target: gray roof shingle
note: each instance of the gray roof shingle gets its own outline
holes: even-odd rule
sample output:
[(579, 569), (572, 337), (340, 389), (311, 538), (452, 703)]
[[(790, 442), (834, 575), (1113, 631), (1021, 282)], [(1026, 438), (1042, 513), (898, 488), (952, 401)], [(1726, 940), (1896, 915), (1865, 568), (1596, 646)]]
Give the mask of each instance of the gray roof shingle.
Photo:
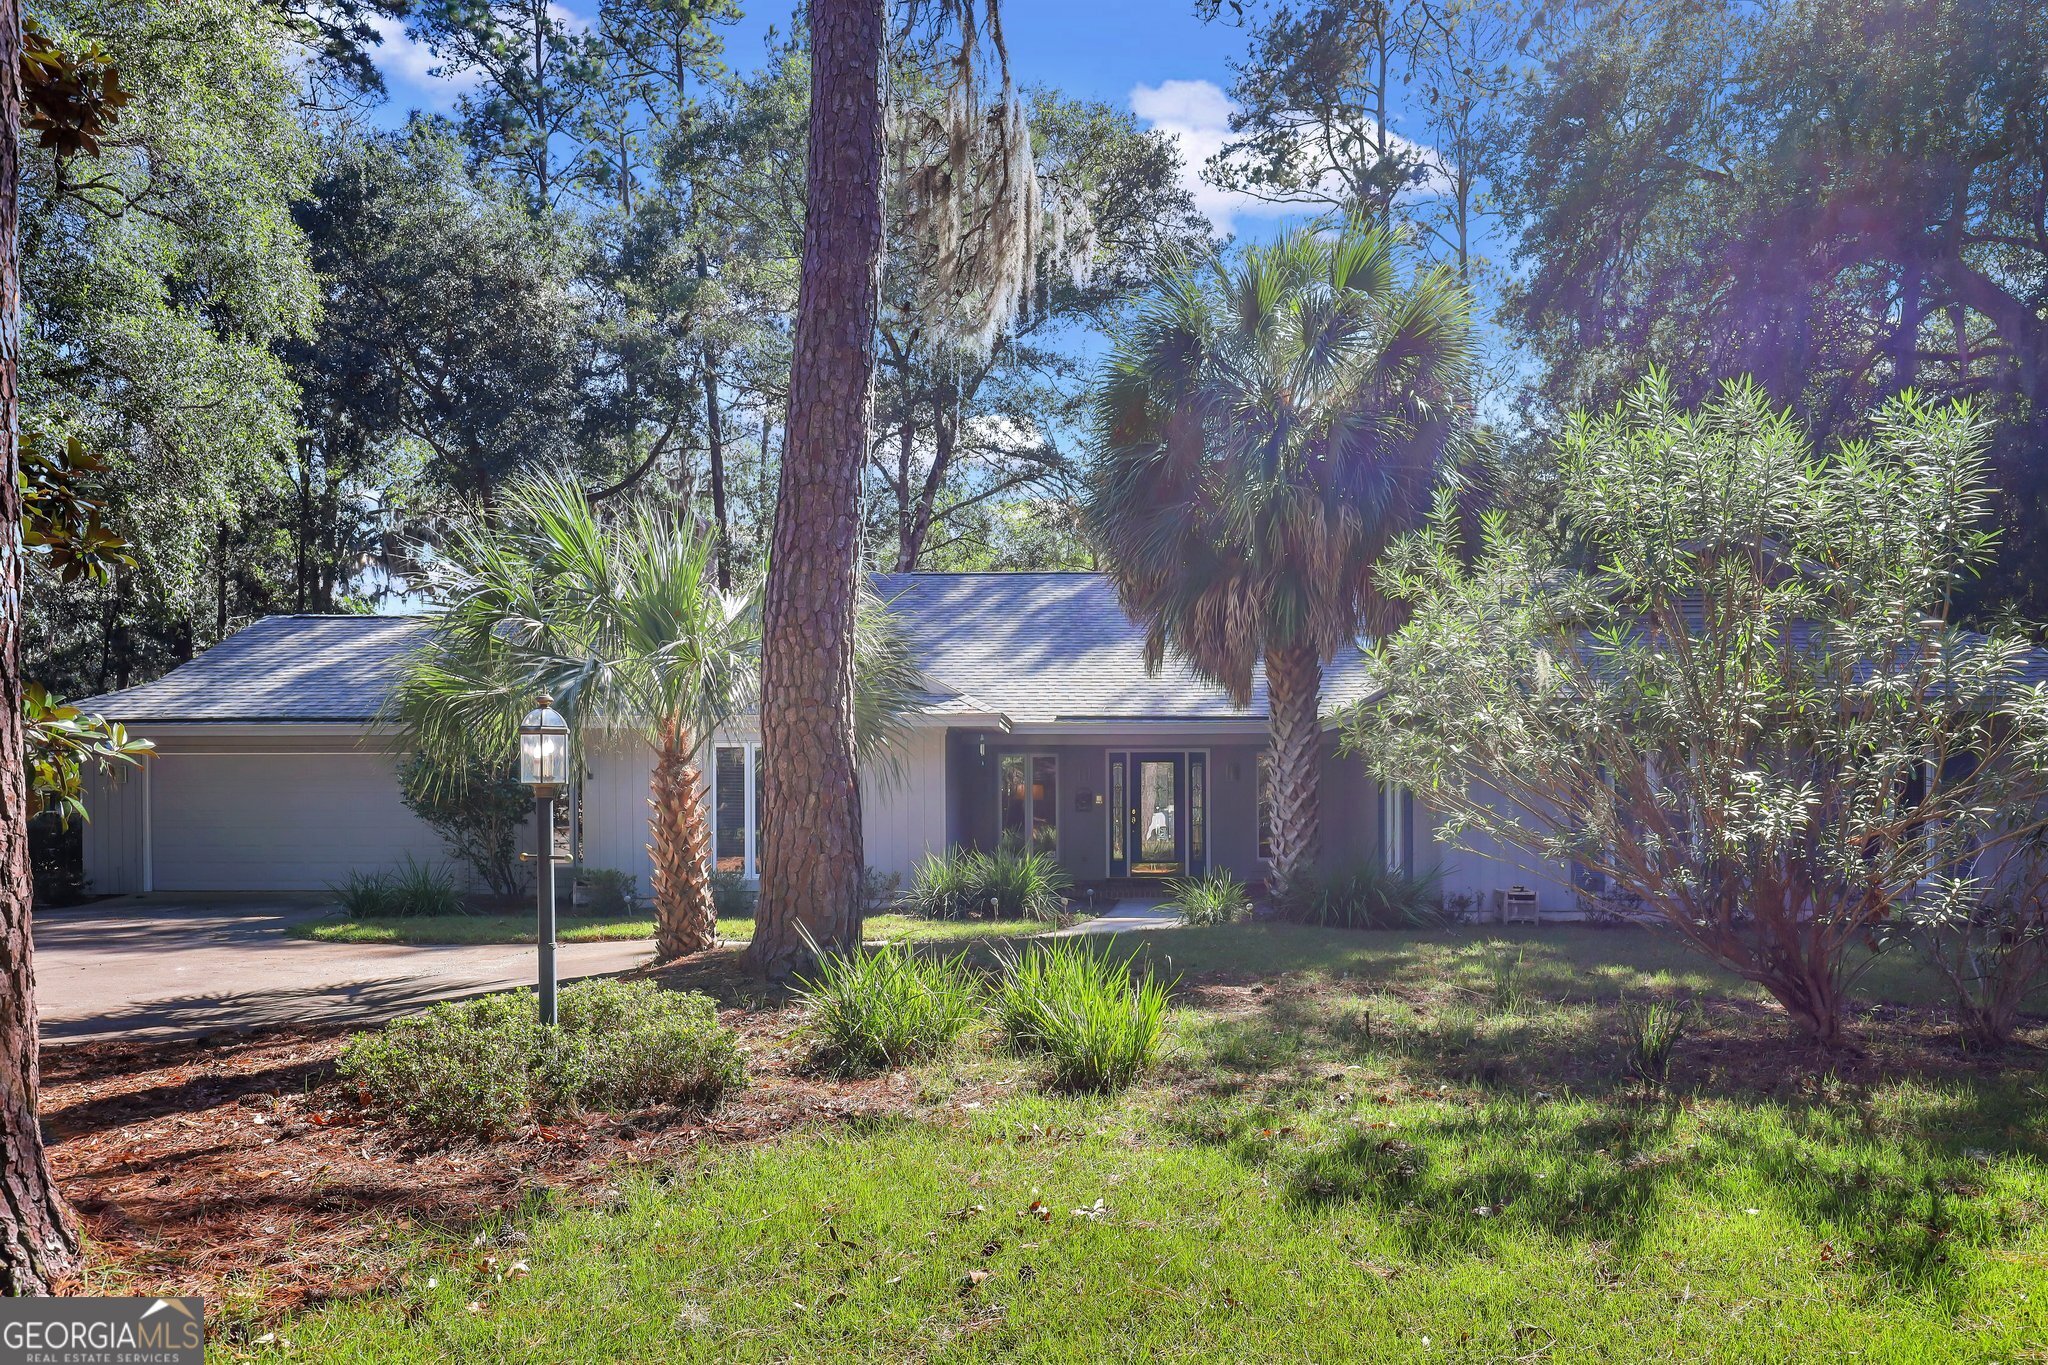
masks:
[(84, 701), (84, 709), (121, 722), (365, 722), (376, 718), (396, 680), (401, 656), (425, 639), (432, 621), (418, 616), (286, 615), (262, 618), (157, 680)]
[[(1144, 668), (1144, 630), (1124, 613), (1109, 582), (1098, 573), (881, 573), (873, 582), (907, 631), (929, 685), (926, 710), (936, 715), (1001, 715), (1021, 724), (1073, 720), (1257, 720), (1267, 715), (1263, 675), (1258, 674), (1249, 707), (1234, 707), (1221, 688), (1200, 679), (1183, 660), (1172, 656), (1156, 676)], [(263, 618), (160, 679), (82, 702), (89, 710), (122, 722), (365, 722), (376, 719), (394, 683), (403, 654), (425, 640), (431, 617), (286, 615)], [(1362, 655), (1332, 663), (1323, 690), (1326, 712), (1366, 691)]]
[[(1183, 659), (1171, 655), (1156, 676), (1144, 669), (1145, 629), (1124, 612), (1108, 579), (1090, 572), (882, 573), (872, 581), (915, 645), (921, 666), (932, 683), (967, 695), (986, 708), (1023, 723), (1092, 719), (1262, 719), (1267, 713), (1263, 671), (1256, 672), (1249, 707), (1234, 707), (1222, 688), (1199, 677)], [(1363, 694), (1366, 684), (1361, 653), (1331, 663), (1323, 689), (1326, 712)]]

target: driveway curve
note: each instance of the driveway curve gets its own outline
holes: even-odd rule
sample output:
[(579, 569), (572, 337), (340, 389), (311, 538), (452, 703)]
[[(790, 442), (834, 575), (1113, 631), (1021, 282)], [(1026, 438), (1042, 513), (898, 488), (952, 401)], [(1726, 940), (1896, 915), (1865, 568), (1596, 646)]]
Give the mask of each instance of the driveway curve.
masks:
[[(71, 908), (38, 910), (34, 927), (36, 990), (45, 1045), (116, 1039), (159, 1039), (248, 1030), (288, 1023), (371, 1022), (407, 1012), (438, 1000), (533, 983), (538, 962), (533, 945), (351, 945), (291, 939), (291, 927), (332, 914), (331, 902), (320, 896), (145, 896), (122, 896)], [(629, 970), (651, 959), (651, 940), (559, 945), (558, 974), (562, 980)]]

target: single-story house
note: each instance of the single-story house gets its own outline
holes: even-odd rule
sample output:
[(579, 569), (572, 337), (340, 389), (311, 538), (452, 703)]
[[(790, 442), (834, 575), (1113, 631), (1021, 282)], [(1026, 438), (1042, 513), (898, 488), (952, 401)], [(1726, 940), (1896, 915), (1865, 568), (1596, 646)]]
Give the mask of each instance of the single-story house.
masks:
[[(1262, 679), (1243, 708), (1173, 657), (1155, 675), (1144, 667), (1144, 630), (1124, 613), (1109, 582), (1093, 572), (877, 574), (873, 584), (907, 631), (929, 690), (890, 754), (862, 777), (868, 865), (906, 878), (921, 857), (951, 846), (988, 847), (1007, 836), (1050, 850), (1077, 883), (1117, 886), (1221, 868), (1258, 883), (1267, 859), (1261, 777), (1267, 720)], [(390, 735), (377, 721), (406, 655), (433, 626), (426, 616), (278, 616), (262, 619), (156, 681), (81, 702), (158, 746), (148, 763), (91, 775), (83, 868), (94, 892), (312, 891), (403, 859), (446, 860), (441, 839), (400, 801)], [(1338, 659), (1326, 675), (1322, 807), (1324, 858), (1330, 866), (1371, 858), (1401, 869), (1440, 871), (1445, 892), (1490, 902), (1493, 891), (1527, 884), (1556, 912), (1570, 909), (1569, 874), (1508, 850), (1486, 857), (1438, 845), (1429, 816), (1403, 792), (1380, 789), (1357, 759), (1339, 754), (1333, 713), (1364, 694), (1362, 659)], [(646, 828), (651, 749), (635, 736), (585, 736), (585, 769), (571, 796), (577, 857), (585, 866), (617, 868), (650, 885)], [(759, 738), (750, 716), (726, 726), (708, 742), (704, 765), (717, 864), (752, 878), (757, 854)]]

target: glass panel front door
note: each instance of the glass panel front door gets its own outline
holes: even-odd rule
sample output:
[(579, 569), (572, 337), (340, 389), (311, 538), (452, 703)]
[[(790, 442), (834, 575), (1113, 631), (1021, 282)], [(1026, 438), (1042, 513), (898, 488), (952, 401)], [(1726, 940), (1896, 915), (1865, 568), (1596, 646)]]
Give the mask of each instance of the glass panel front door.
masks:
[(1185, 858), (1185, 823), (1184, 758), (1180, 755), (1133, 755), (1132, 858), (1130, 871), (1133, 876), (1172, 876), (1181, 874)]

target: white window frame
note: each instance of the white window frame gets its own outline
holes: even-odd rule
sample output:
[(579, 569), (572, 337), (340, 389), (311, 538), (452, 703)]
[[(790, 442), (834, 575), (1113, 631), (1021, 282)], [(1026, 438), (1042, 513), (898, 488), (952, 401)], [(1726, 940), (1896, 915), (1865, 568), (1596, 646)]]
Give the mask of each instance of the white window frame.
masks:
[(742, 771), (744, 865), (741, 876), (748, 881), (758, 880), (758, 854), (757, 785), (759, 781), (759, 763), (760, 743), (756, 741), (713, 741), (711, 758), (711, 780), (708, 786), (708, 811), (712, 826), (712, 864), (715, 869), (718, 862), (717, 835), (717, 815), (719, 807), (719, 750), (740, 749), (744, 751)]
[(1407, 794), (1406, 788), (1399, 784), (1382, 784), (1380, 788), (1382, 844), (1381, 854), (1383, 866), (1390, 872), (1405, 874), (1408, 870), (1406, 866), (1405, 847), (1408, 842), (1406, 824), (1412, 803), (1404, 798)]

